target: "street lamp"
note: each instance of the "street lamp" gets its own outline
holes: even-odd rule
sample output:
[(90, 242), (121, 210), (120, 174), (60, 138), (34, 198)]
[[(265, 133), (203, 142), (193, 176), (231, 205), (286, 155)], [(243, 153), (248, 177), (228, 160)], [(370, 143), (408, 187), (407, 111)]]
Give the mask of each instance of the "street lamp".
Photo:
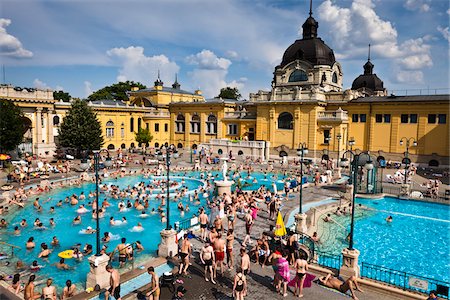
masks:
[(338, 150), (337, 157), (337, 163), (336, 161), (337, 168), (339, 168), (339, 164), (340, 150), (340, 141), (342, 138), (342, 136), (339, 132), (336, 137), (337, 141), (338, 141), (337, 146), (337, 152)]
[[(95, 256), (101, 256), (100, 251), (100, 233), (99, 212), (99, 176), (98, 171), (99, 169), (100, 155), (103, 151), (107, 153), (107, 157), (103, 163), (106, 168), (111, 167), (113, 163), (111, 159), (109, 151), (106, 149), (99, 150), (93, 150), (94, 158), (95, 179), (96, 191), (96, 199), (95, 197), (96, 205), (96, 252)], [(83, 159), (79, 167), (85, 170), (89, 169), (89, 165), (86, 159), (84, 162)]]
[(350, 150), (348, 150), (343, 153), (340, 164), (341, 167), (347, 167), (350, 165), (350, 161), (346, 158), (345, 159), (345, 154), (349, 153), (353, 158), (351, 163), (352, 167), (352, 182), (353, 186), (352, 199), (351, 225), (350, 232), (349, 245), (348, 249), (353, 250), (354, 223), (355, 205), (355, 201), (357, 189), (357, 185), (358, 169), (360, 162), (360, 157), (364, 154), (369, 157), (363, 167), (367, 170), (372, 170), (374, 166), (370, 156), (369, 152), (362, 152), (357, 154)]
[(351, 138), (350, 139), (348, 142), (349, 147), (350, 145), (350, 151), (354, 150), (353, 149), (354, 144), (355, 146), (355, 140), (353, 137)]
[(301, 178), (300, 183), (299, 202), (299, 214), (302, 214), (302, 201), (303, 181), (303, 159), (305, 154), (308, 154), (308, 149), (306, 143), (300, 143), (299, 147), (297, 150), (297, 155), (301, 157), (300, 164), (300, 176)]
[[(166, 151), (166, 164), (167, 172), (166, 191), (167, 195), (166, 204), (166, 230), (171, 230), (170, 221), (170, 172), (171, 158), (175, 158), (175, 159), (179, 157), (179, 155), (174, 145), (171, 145), (167, 147), (163, 145), (162, 149)], [(162, 157), (162, 154), (159, 156)]]
[(409, 166), (411, 162), (411, 161), (409, 158), (409, 148), (411, 145), (412, 142), (412, 146), (416, 147), (418, 144), (415, 138), (411, 137), (411, 138), (402, 137), (400, 140), (400, 146), (403, 146), (404, 140), (406, 143), (406, 149), (405, 156), (402, 161), (405, 165), (404, 184), (407, 184), (407, 179)]

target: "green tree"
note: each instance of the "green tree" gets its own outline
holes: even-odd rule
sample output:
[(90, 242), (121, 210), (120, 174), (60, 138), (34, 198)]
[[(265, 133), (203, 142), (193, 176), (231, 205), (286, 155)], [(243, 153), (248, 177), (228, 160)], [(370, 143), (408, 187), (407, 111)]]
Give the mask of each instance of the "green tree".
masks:
[(139, 128), (137, 133), (136, 131), (135, 134), (135, 139), (140, 146), (144, 148), (145, 148), (146, 145), (152, 141), (153, 137), (148, 129)]
[(25, 131), (23, 119), (24, 118), (22, 110), (11, 101), (4, 99), (0, 99), (0, 153), (3, 153), (5, 151), (11, 151), (15, 149), (22, 141)]
[(69, 93), (62, 91), (54, 91), (53, 94), (54, 99), (57, 100), (61, 100), (65, 102), (69, 102), (71, 98), (71, 95)]
[(128, 100), (127, 91), (131, 91), (131, 87), (137, 87), (140, 89), (144, 89), (147, 87), (139, 82), (129, 81), (124, 82), (120, 82), (103, 88), (98, 90), (89, 96), (88, 100), (92, 101), (109, 99), (124, 100), (124, 101)]
[(242, 97), (239, 91), (235, 86), (234, 88), (228, 87), (224, 87), (226, 88), (222, 88), (219, 93), (218, 98), (229, 99), (234, 99), (238, 100)]
[(67, 114), (64, 118), (59, 129), (59, 138), (61, 146), (76, 149), (77, 151), (77, 156), (80, 156), (83, 150), (93, 150), (100, 149), (104, 142), (102, 134), (101, 124), (97, 118), (97, 114), (88, 106), (86, 101), (79, 100), (75, 100), (72, 105)]

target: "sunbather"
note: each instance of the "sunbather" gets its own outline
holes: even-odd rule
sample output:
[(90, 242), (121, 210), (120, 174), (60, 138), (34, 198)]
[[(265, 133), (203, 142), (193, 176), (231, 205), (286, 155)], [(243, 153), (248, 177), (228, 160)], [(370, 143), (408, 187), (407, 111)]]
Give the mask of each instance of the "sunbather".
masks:
[(355, 290), (357, 290), (361, 292), (363, 292), (360, 288), (357, 282), (357, 280), (355, 276), (351, 276), (350, 278), (345, 281), (342, 280), (330, 274), (329, 274), (325, 277), (320, 277), (319, 280), (323, 285), (337, 290), (345, 294), (349, 289), (350, 291), (353, 299), (358, 300), (358, 299), (355, 294)]

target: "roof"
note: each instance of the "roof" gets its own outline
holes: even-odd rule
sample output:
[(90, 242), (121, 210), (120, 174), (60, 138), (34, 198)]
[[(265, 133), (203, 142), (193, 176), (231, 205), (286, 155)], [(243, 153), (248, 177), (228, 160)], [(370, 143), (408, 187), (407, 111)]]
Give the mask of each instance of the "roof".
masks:
[(334, 54), (332, 49), (324, 43), (324, 41), (320, 38), (315, 37), (313, 38), (303, 39), (297, 40), (290, 46), (286, 49), (280, 66), (283, 67), (288, 64), (298, 59), (307, 61), (314, 65), (328, 65), (332, 66), (336, 62)]
[(119, 101), (110, 99), (106, 99), (102, 100), (89, 101), (87, 102), (91, 102), (94, 105), (101, 105), (118, 106), (128, 106), (123, 101)]
[(407, 103), (410, 102), (434, 102), (443, 101), (450, 102), (450, 94), (442, 94), (440, 95), (422, 95), (400, 96), (391, 95), (389, 96), (378, 96), (362, 97), (348, 101), (351, 103), (370, 103), (403, 102)]
[(191, 92), (180, 89), (177, 89), (169, 87), (163, 87), (162, 90), (158, 90), (154, 88), (143, 89), (136, 91), (135, 91), (132, 93), (145, 92), (161, 91), (163, 92), (174, 93), (192, 95), (196, 95), (196, 94)]

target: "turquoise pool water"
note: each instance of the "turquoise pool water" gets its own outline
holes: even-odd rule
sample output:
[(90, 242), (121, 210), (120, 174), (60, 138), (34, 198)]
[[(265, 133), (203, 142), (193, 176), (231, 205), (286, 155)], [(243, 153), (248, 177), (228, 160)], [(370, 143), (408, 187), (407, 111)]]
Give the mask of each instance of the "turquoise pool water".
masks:
[[(450, 207), (447, 205), (414, 201), (401, 200), (397, 198), (386, 197), (381, 199), (372, 200), (368, 199), (357, 199), (357, 202), (373, 210), (366, 211), (358, 209), (356, 215), (354, 238), (354, 247), (360, 251), (360, 262), (365, 262), (435, 279), (450, 282)], [(346, 232), (339, 226), (332, 223), (323, 223), (325, 231), (324, 235), (335, 236), (326, 240), (321, 249), (338, 254), (349, 244), (345, 241)], [(333, 217), (349, 231), (350, 217), (338, 217)], [(393, 222), (389, 223), (384, 220), (389, 216), (393, 216)]]
[[(81, 225), (73, 225), (72, 220), (78, 215), (76, 206), (72, 206), (66, 203), (61, 207), (57, 207), (56, 203), (66, 197), (84, 192), (86, 199), (78, 204), (86, 204), (90, 201), (96, 201), (87, 197), (90, 192), (95, 190), (95, 184), (87, 183), (80, 186), (56, 189), (47, 194), (38, 196), (44, 212), (39, 213), (34, 209), (32, 203), (36, 197), (31, 197), (26, 207), (8, 216), (9, 225), (7, 230), (1, 230), (0, 240), (23, 248), (15, 251), (17, 257), (23, 261), (28, 266), (35, 260), (44, 267), (36, 273), (40, 279), (53, 278), (55, 284), (59, 287), (64, 286), (66, 280), (70, 279), (80, 287), (83, 287), (89, 267), (87, 259), (80, 261), (69, 259), (65, 261), (75, 270), (64, 271), (50, 265), (59, 260), (58, 253), (71, 248), (75, 244), (79, 243), (83, 246), (87, 243), (93, 245), (94, 251), (96, 234), (80, 234), (80, 230), (90, 226), (95, 229), (95, 220), (91, 218), (91, 212), (81, 215), (82, 221)], [(160, 238), (159, 232), (166, 226), (162, 223), (158, 214), (152, 215), (147, 218), (139, 218), (139, 212), (133, 209), (126, 212), (119, 212), (118, 204), (119, 200), (107, 198), (111, 205), (106, 211), (105, 217), (100, 220), (101, 237), (106, 230), (115, 237), (108, 243), (108, 252), (112, 251), (118, 244), (121, 237), (126, 237), (128, 244), (140, 240), (145, 249), (137, 258), (138, 260), (155, 254)], [(283, 187), (282, 175), (252, 173), (249, 178), (246, 171), (242, 179), (245, 189), (255, 189), (264, 184), (271, 188), (274, 181), (280, 191)], [(191, 172), (187, 173), (177, 173), (171, 176), (171, 181), (176, 181), (179, 185), (171, 189), (172, 196), (176, 188), (181, 188), (183, 177), (185, 186), (189, 190), (188, 194), (193, 194), (194, 190), (206, 184), (199, 172)], [(193, 214), (198, 212), (198, 207), (206, 205), (206, 198), (199, 192), (201, 203), (197, 207), (187, 196), (182, 199), (183, 205), (189, 204), (191, 211), (181, 215), (175, 202), (171, 200), (170, 220), (172, 225), (176, 221), (192, 217)], [(117, 179), (107, 179), (103, 183), (117, 185), (122, 189), (143, 182), (147, 184), (162, 178), (158, 177), (129, 176)], [(55, 247), (47, 260), (37, 258), (40, 251), (40, 244), (44, 242), (52, 248), (51, 241), (54, 235), (60, 240), (60, 246)], [(14, 226), (18, 226), (23, 218), (27, 220), (29, 227), (23, 228), (19, 237), (12, 234)], [(147, 213), (153, 208), (157, 209), (161, 202), (153, 198), (162, 190), (155, 189), (153, 193)], [(126, 216), (127, 224), (119, 226), (111, 226), (108, 221), (112, 215), (117, 221)], [(37, 247), (29, 251), (24, 248), (29, 237), (33, 237)], [(47, 229), (43, 230), (37, 230), (33, 228), (33, 222), (38, 217)], [(145, 230), (141, 232), (129, 231), (140, 221)], [(49, 224), (49, 218), (54, 218), (56, 226), (52, 228)], [(99, 202), (105, 200), (105, 195), (100, 193)], [(51, 206), (55, 206), (55, 213), (49, 213)], [(1, 267), (9, 273), (14, 271)], [(213, 178), (219, 172), (212, 172)], [(113, 265), (118, 266), (117, 261), (113, 261)], [(233, 171), (228, 176), (233, 177)], [(240, 178), (234, 178), (235, 182)], [(134, 199), (128, 199), (133, 203)]]

